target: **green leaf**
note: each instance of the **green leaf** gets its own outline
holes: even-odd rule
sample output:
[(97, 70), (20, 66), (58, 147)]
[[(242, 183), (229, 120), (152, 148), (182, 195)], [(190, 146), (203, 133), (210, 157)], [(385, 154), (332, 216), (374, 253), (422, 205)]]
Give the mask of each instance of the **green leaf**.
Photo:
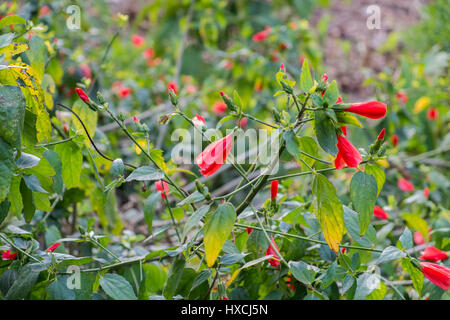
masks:
[(38, 165), (41, 160), (39, 157), (23, 152), (22, 152), (19, 158), (19, 159), (16, 160), (16, 164), (18, 168), (25, 169), (32, 168)]
[(130, 284), (126, 279), (121, 276), (117, 274), (108, 273), (99, 279), (100, 285), (107, 295), (116, 300), (138, 300)]
[(371, 293), (376, 289), (378, 289), (380, 285), (380, 280), (378, 276), (374, 274), (368, 273), (364, 273), (358, 277), (357, 282), (357, 286), (354, 298), (356, 300), (362, 300), (364, 299)]
[(31, 291), (38, 278), (40, 271), (33, 268), (31, 264), (28, 264), (21, 268), (17, 277), (13, 284), (9, 290), (5, 297), (6, 300), (17, 300), (26, 299)]
[(23, 211), (24, 216), (26, 223), (30, 223), (35, 213), (35, 207), (32, 195), (32, 191), (28, 188), (24, 180), (25, 179), (22, 179), (20, 185), (20, 192), (22, 197)]
[(286, 142), (286, 148), (289, 153), (297, 160), (299, 160), (301, 155), (300, 150), (300, 146), (296, 136), (293, 130), (291, 130), (284, 132), (283, 137), (283, 138)]
[(4, 86), (0, 86), (0, 138), (1, 138), (12, 147), (20, 150), (21, 144), (21, 135), (24, 127), (25, 107), (26, 109), (25, 99), (19, 87), (6, 85)]
[(4, 17), (0, 20), (0, 29), (1, 29), (6, 26), (13, 25), (22, 24), (26, 24), (26, 20), (23, 17), (15, 15), (12, 15)]
[(377, 182), (373, 176), (359, 170), (353, 177), (350, 184), (350, 194), (352, 202), (356, 211), (359, 212), (360, 230), (360, 236), (364, 235), (370, 223), (373, 214), (376, 198), (377, 200)]
[(337, 120), (340, 126), (341, 125), (353, 125), (361, 128), (363, 127), (359, 120), (353, 115), (349, 113), (345, 112), (335, 112)]
[(15, 34), (13, 33), (8, 33), (0, 36), (0, 48), (6, 47), (6, 46), (10, 45), (14, 38)]
[(382, 252), (378, 258), (376, 262), (376, 264), (380, 264), (381, 263), (398, 259), (400, 259), (406, 256), (406, 253), (399, 249), (393, 246), (387, 246)]
[(413, 213), (403, 213), (405, 214), (401, 214), (401, 216), (407, 223), (410, 228), (419, 231), (422, 235), (424, 239), (428, 239), (428, 226), (426, 221), (422, 218), (421, 218), (419, 214)]
[[(90, 108), (84, 103), (78, 100), (73, 106), (73, 111), (76, 112), (83, 122), (90, 136), (94, 137), (97, 124), (98, 113), (94, 111)], [(77, 134), (84, 136), (84, 142), (88, 148), (91, 144), (89, 138), (88, 138), (84, 129), (80, 121), (72, 113), (72, 123), (77, 130)]]
[(399, 240), (401, 244), (404, 249), (409, 249), (413, 247), (413, 237), (411, 232), (408, 227), (405, 227), (405, 229), (401, 236), (400, 236)]
[(185, 225), (183, 232), (183, 239), (185, 238), (187, 234), (194, 226), (198, 226), (201, 220), (209, 210), (211, 206), (207, 205), (203, 206), (197, 210), (190, 216)]
[(163, 290), (163, 294), (166, 299), (172, 299), (173, 296), (179, 284), (182, 277), (184, 268), (186, 263), (186, 261), (183, 255), (179, 255), (173, 263), (171, 268), (165, 285)]
[(411, 280), (413, 281), (413, 285), (417, 292), (418, 292), (420, 296), (422, 291), (423, 286), (424, 276), (422, 272), (412, 264), (410, 259), (408, 258), (403, 258), (402, 260), (402, 264), (401, 264), (403, 269), (410, 274)]
[(14, 166), (13, 155), (13, 151), (12, 147), (1, 138), (0, 139), (0, 201), (2, 202), (7, 196), (10, 190), (11, 184), (13, 178)]
[(70, 276), (62, 276), (55, 281), (54, 280), (48, 288), (48, 291), (49, 295), (52, 300), (75, 300), (76, 298), (75, 291), (68, 288), (67, 281), (69, 277)]
[(336, 81), (334, 80), (333, 80), (325, 92), (324, 97), (323, 97), (329, 106), (331, 106), (335, 104), (339, 96), (339, 92)]
[(301, 71), (300, 82), (300, 88), (305, 92), (309, 92), (309, 91), (314, 85), (310, 71), (307, 59), (306, 58), (303, 62)]
[(149, 195), (144, 204), (143, 210), (144, 212), (144, 218), (148, 227), (149, 233), (152, 234), (152, 223), (154, 216), (156, 208), (161, 199), (161, 194), (157, 191), (156, 191)]
[(196, 203), (204, 200), (205, 199), (204, 195), (197, 191), (195, 191), (178, 203), (177, 206), (182, 206), (187, 204)]
[(236, 213), (233, 205), (229, 204), (221, 204), (218, 208), (207, 220), (205, 225), (204, 234), (204, 243), (205, 249), (206, 261), (209, 267), (213, 266), (224, 244), (228, 237), (231, 233), (236, 217)]
[(9, 210), (9, 209), (11, 205), (10, 201), (6, 200), (4, 200), (4, 201), (0, 203), (0, 226), (6, 218), (8, 214)]
[(371, 164), (367, 164), (365, 167), (365, 173), (372, 175), (375, 179), (377, 184), (377, 196), (379, 195), (381, 191), (385, 181), (385, 173), (383, 169), (376, 165)]
[(23, 175), (23, 179), (30, 190), (43, 193), (49, 193), (44, 189), (43, 189), (40, 182), (36, 176), (34, 175)]
[[(300, 148), (301, 151), (318, 158), (319, 156), (318, 151), (318, 147), (316, 141), (311, 137), (304, 136), (304, 137), (297, 138)], [(302, 158), (308, 165), (312, 166), (316, 160), (310, 157), (303, 154), (302, 153)]]
[(160, 180), (164, 178), (164, 173), (159, 170), (158, 170), (151, 166), (143, 166), (134, 170), (134, 171), (124, 180), (128, 182), (133, 180), (142, 181), (149, 181)]
[(309, 224), (307, 222), (302, 213), (303, 207), (297, 207), (282, 217), (282, 221), (289, 224), (293, 225), (297, 224), (305, 226), (309, 228), (311, 228)]
[(291, 271), (293, 276), (299, 281), (306, 285), (310, 284), (314, 281), (316, 272), (307, 264), (302, 261), (294, 262), (296, 261), (289, 261), (289, 267)]
[(370, 293), (365, 299), (366, 300), (383, 300), (387, 292), (387, 288), (385, 284), (383, 284), (385, 283), (380, 281), (380, 283), (379, 287)]
[(325, 113), (323, 110), (316, 110), (315, 113), (315, 129), (318, 141), (323, 150), (330, 154), (334, 156), (338, 153), (336, 131), (332, 121)]
[(124, 169), (125, 169), (123, 161), (121, 158), (118, 158), (113, 161), (111, 165), (110, 171), (113, 177), (116, 178), (122, 175), (123, 175)]
[(71, 141), (59, 144), (55, 147), (55, 151), (59, 154), (61, 160), (62, 166), (62, 178), (64, 183), (68, 189), (80, 186), (80, 177), (82, 166), (82, 157), (81, 150), (74, 142)]
[(326, 177), (321, 174), (316, 174), (313, 179), (312, 187), (312, 191), (316, 198), (315, 205), (315, 214), (321, 226), (324, 237), (330, 249), (337, 253), (339, 250), (339, 245), (344, 232), (344, 228), (343, 207), (336, 195), (336, 191), (333, 185)]
[(55, 171), (55, 175), (53, 177), (53, 183), (52, 188), (56, 193), (61, 194), (63, 193), (63, 189), (64, 185), (62, 175), (62, 164), (60, 156), (54, 151), (49, 149), (45, 151), (43, 155), (44, 157), (50, 164), (54, 170)]
[(34, 71), (40, 83), (43, 78), (45, 66), (45, 60), (46, 48), (44, 40), (38, 36), (32, 36), (29, 42), (30, 49), (28, 50), (26, 54), (30, 62), (30, 66)]

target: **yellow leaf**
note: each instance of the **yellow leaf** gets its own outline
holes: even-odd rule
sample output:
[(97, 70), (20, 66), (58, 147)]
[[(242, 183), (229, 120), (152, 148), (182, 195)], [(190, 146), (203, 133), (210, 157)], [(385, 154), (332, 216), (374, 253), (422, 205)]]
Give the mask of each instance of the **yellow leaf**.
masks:
[(428, 107), (431, 102), (431, 100), (429, 97), (423, 96), (416, 101), (413, 111), (414, 114), (417, 114), (424, 110), (424, 109)]
[[(147, 140), (145, 139), (136, 139), (136, 140), (141, 147), (145, 150), (147, 146)], [(135, 151), (137, 155), (139, 155), (143, 152), (142, 151), (137, 145), (133, 145), (135, 146)]]
[(29, 47), (27, 44), (23, 43), (12, 43), (7, 46), (3, 48), (0, 49), (0, 57), (3, 53), (5, 57), (7, 59), (8, 59), (15, 55), (22, 53), (29, 49)]

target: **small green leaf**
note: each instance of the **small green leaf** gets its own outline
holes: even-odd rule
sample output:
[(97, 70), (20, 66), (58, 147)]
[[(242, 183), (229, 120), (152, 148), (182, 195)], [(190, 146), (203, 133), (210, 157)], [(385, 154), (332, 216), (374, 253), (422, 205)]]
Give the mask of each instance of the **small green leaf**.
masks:
[(374, 274), (368, 273), (365, 272), (357, 278), (357, 286), (354, 298), (356, 300), (362, 300), (364, 299), (371, 293), (376, 289), (378, 289), (380, 285), (380, 280), (378, 276)]
[(316, 110), (315, 113), (315, 128), (316, 134), (319, 144), (323, 150), (330, 154), (334, 156), (338, 153), (336, 131), (332, 121), (325, 113), (323, 110)]
[(144, 214), (144, 218), (148, 227), (149, 233), (152, 234), (152, 224), (156, 208), (161, 199), (161, 194), (157, 191), (156, 191), (149, 195), (144, 204), (143, 208)]
[(80, 186), (80, 178), (82, 166), (82, 158), (81, 149), (74, 142), (71, 141), (59, 144), (55, 147), (55, 151), (59, 154), (61, 160), (62, 166), (62, 178), (64, 183), (68, 189)]
[(359, 170), (353, 177), (350, 184), (350, 193), (351, 199), (355, 209), (359, 214), (359, 219), (361, 228), (360, 231), (360, 235), (364, 235), (370, 223), (373, 214), (376, 198), (377, 200), (377, 184), (375, 179), (373, 176)]
[(205, 200), (203, 199), (205, 199), (204, 195), (197, 191), (196, 191), (192, 193), (187, 197), (181, 201), (176, 205), (181, 206), (188, 204), (195, 203)]
[(23, 17), (15, 15), (11, 15), (9, 16), (3, 17), (0, 21), (0, 29), (1, 29), (6, 26), (13, 25), (22, 24), (26, 25), (26, 21)]
[(100, 286), (104, 290), (106, 294), (115, 300), (137, 300), (137, 298), (130, 283), (124, 278), (117, 274), (108, 273), (99, 279)]
[(43, 189), (40, 182), (36, 176), (34, 175), (23, 175), (23, 179), (30, 190), (43, 193), (49, 193), (44, 189)]
[(406, 253), (401, 250), (397, 248), (392, 246), (387, 246), (383, 251), (378, 258), (376, 262), (378, 264), (398, 259), (400, 259), (406, 256)]
[(375, 179), (377, 183), (377, 195), (379, 195), (381, 191), (385, 181), (385, 173), (383, 169), (376, 165), (371, 164), (367, 164), (365, 167), (365, 171), (366, 173), (371, 175), (374, 176)]
[(290, 131), (286, 131), (283, 135), (283, 139), (286, 141), (286, 148), (289, 153), (297, 160), (299, 160), (301, 155), (299, 143), (295, 134), (293, 130), (288, 130)]
[(403, 258), (402, 261), (402, 267), (405, 271), (409, 273), (414, 287), (420, 295), (423, 287), (424, 276), (422, 272), (412, 264), (410, 259), (408, 258)]
[(22, 197), (23, 211), (24, 216), (26, 223), (30, 223), (35, 213), (35, 207), (33, 199), (32, 192), (27, 186), (24, 180), (25, 179), (22, 179), (20, 185), (20, 192)]
[(331, 106), (335, 104), (339, 96), (339, 92), (336, 81), (334, 80), (333, 80), (325, 92), (324, 97), (323, 97), (329, 106)]
[(187, 234), (194, 226), (198, 226), (198, 225), (201, 220), (209, 210), (211, 206), (206, 205), (195, 211), (189, 218), (185, 225), (183, 232), (183, 239), (185, 238)]
[(361, 128), (363, 127), (359, 120), (353, 115), (349, 113), (345, 112), (335, 112), (337, 120), (340, 126), (341, 125), (353, 125)]
[(134, 180), (141, 181), (151, 181), (160, 180), (164, 178), (164, 173), (159, 170), (158, 170), (151, 166), (143, 166), (134, 170), (126, 179), (127, 182)]
[(399, 239), (401, 244), (404, 249), (409, 249), (413, 247), (413, 237), (411, 232), (408, 227), (405, 227), (405, 229)]
[(314, 85), (310, 71), (307, 59), (306, 58), (303, 62), (301, 71), (300, 82), (300, 88), (305, 92), (309, 92), (309, 91)]
[(118, 158), (114, 160), (111, 165), (110, 171), (113, 177), (115, 177), (115, 178), (120, 176), (123, 175), (124, 169), (124, 164), (122, 160), (123, 159)]
[(410, 228), (419, 231), (422, 235), (424, 239), (428, 239), (428, 227), (427, 223), (419, 214), (415, 213), (403, 213), (405, 214), (401, 214), (401, 216), (407, 223)]
[(302, 261), (294, 262), (296, 261), (289, 261), (289, 267), (292, 273), (292, 274), (296, 279), (304, 284), (308, 285), (312, 283), (314, 281), (316, 272), (314, 271), (312, 267)]

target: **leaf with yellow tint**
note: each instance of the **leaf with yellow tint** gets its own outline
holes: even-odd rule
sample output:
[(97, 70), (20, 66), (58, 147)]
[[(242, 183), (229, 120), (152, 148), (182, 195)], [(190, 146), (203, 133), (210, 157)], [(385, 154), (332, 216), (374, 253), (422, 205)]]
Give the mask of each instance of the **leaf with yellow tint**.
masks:
[(419, 113), (429, 106), (431, 102), (431, 100), (429, 97), (425, 96), (422, 97), (420, 97), (416, 102), (413, 111), (414, 114), (418, 114)]

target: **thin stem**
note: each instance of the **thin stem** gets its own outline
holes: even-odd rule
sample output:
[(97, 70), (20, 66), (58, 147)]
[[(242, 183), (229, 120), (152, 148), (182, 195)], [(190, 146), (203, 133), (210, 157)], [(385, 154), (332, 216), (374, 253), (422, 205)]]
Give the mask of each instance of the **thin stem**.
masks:
[(242, 113), (243, 116), (248, 118), (252, 120), (260, 123), (273, 128), (275, 129), (279, 128), (276, 126), (271, 124), (254, 117), (246, 113)]
[(178, 227), (178, 226), (174, 218), (174, 216), (171, 208), (167, 199), (167, 195), (164, 189), (164, 187), (163, 185), (162, 191), (164, 195), (164, 197), (163, 198), (169, 211), (171, 218), (172, 222), (175, 227), (176, 232), (179, 243), (183, 242), (182, 241)]
[(89, 237), (88, 240), (89, 241), (94, 244), (98, 246), (104, 250), (112, 256), (117, 260), (120, 262), (122, 262), (122, 260), (116, 255), (104, 246), (98, 241), (94, 238), (93, 237)]
[(42, 261), (38, 259), (31, 255), (27, 252), (23, 250), (19, 247), (17, 246), (11, 241), (7, 238), (0, 234), (0, 238), (9, 245), (26, 256), (35, 261), (40, 263)]
[(67, 142), (72, 140), (79, 136), (80, 135), (75, 135), (73, 136), (59, 141), (51, 142), (43, 144), (38, 144), (34, 146), (36, 147), (44, 147), (51, 146)]

